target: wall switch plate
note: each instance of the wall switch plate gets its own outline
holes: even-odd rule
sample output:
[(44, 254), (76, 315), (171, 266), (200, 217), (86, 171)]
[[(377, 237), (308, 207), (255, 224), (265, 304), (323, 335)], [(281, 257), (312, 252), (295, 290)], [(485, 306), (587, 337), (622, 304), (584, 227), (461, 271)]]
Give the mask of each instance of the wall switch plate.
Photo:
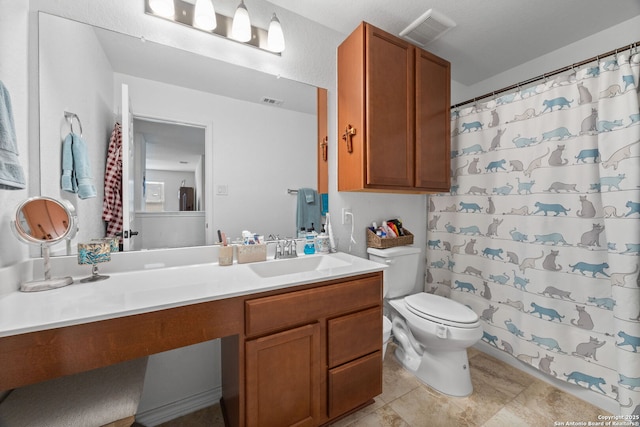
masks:
[(216, 194), (219, 195), (228, 195), (228, 186), (226, 185), (218, 185), (216, 189)]
[(353, 216), (351, 208), (342, 208), (342, 224), (350, 224), (352, 221), (352, 216)]

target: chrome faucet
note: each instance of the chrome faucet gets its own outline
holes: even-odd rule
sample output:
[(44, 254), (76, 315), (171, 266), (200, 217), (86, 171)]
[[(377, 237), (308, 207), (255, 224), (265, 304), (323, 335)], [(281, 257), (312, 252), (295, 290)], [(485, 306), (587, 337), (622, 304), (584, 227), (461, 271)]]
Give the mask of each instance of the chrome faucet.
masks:
[(276, 245), (274, 259), (282, 259), (293, 258), (297, 257), (297, 243), (296, 239), (290, 238), (286, 238), (282, 239), (277, 235), (270, 234), (266, 243), (271, 244), (275, 243)]
[(286, 239), (276, 241), (276, 246), (275, 259), (280, 259), (293, 258), (297, 257), (297, 244), (295, 239), (286, 238)]

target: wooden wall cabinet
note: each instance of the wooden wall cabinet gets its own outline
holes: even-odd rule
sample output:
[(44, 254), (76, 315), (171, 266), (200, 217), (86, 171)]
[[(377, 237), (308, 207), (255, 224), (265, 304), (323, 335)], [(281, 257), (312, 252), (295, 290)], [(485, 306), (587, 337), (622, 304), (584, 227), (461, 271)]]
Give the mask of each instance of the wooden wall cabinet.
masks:
[(450, 191), (450, 63), (399, 38), (363, 22), (338, 48), (338, 191), (364, 191), (424, 193)]
[(245, 352), (246, 426), (317, 426), (325, 424), (368, 403), (382, 391), (382, 275), (376, 274), (334, 281), (326, 285), (247, 300), (245, 304)]
[(328, 144), (328, 93), (326, 89), (318, 87), (317, 92), (317, 170), (317, 191), (321, 194), (328, 193), (328, 159), (329, 155)]

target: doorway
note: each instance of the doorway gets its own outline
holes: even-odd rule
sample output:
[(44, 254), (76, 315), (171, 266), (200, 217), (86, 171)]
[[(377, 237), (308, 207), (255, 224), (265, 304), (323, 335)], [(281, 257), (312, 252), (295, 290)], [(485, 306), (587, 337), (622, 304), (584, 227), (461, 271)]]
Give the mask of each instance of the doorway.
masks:
[(141, 231), (133, 249), (150, 249), (206, 245), (212, 243), (207, 233), (209, 220), (212, 211), (206, 189), (212, 175), (210, 153), (207, 142), (210, 131), (206, 125), (191, 124), (164, 119), (133, 115), (134, 168), (134, 203), (136, 228)]

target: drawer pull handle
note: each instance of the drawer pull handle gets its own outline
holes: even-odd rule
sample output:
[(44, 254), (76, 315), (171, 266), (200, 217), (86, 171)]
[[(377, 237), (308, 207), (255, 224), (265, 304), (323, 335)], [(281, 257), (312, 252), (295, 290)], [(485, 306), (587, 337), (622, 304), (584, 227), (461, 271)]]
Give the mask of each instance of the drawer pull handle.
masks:
[(342, 139), (347, 142), (347, 149), (348, 153), (352, 153), (353, 152), (353, 148), (352, 137), (357, 134), (356, 133), (356, 129), (349, 124), (346, 128), (345, 131), (346, 132), (342, 135)]

